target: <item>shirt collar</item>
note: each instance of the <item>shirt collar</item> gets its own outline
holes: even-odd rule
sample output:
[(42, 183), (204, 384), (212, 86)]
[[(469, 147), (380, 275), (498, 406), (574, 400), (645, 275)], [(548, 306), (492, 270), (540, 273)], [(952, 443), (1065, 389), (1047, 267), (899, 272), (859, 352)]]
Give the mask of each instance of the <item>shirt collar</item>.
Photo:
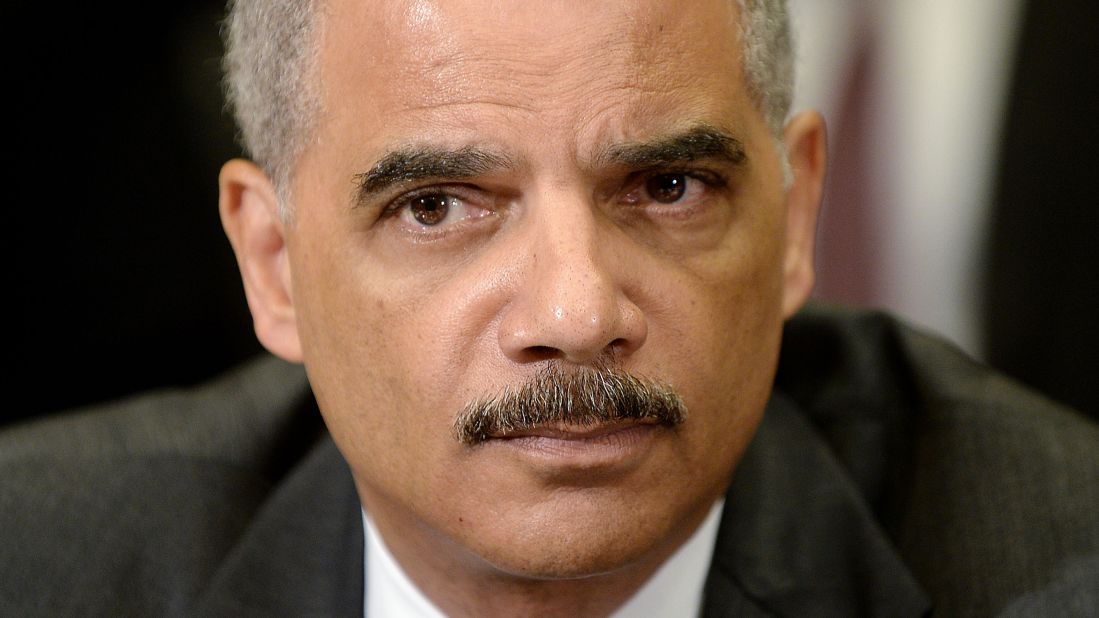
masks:
[(704, 521), (683, 546), (679, 548), (629, 600), (613, 614), (611, 618), (642, 618), (656, 616), (698, 616), (702, 606), (703, 590), (714, 549), (724, 503), (723, 499), (715, 503)]
[(444, 618), (444, 614), (429, 600), (409, 578), (389, 551), (369, 516), (363, 511), (362, 517), (365, 530), (365, 576), (364, 615), (368, 618), (374, 617), (399, 616), (407, 618)]

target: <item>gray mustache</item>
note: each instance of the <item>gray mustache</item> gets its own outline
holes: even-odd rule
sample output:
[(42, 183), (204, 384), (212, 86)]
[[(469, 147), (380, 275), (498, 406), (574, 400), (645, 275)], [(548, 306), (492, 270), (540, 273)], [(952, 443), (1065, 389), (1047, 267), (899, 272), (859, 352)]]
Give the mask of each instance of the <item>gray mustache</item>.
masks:
[(529, 381), (519, 386), (505, 389), (502, 393), (468, 404), (454, 421), (454, 435), (459, 442), (468, 446), (474, 446), (507, 433), (555, 424), (591, 426), (622, 420), (639, 420), (654, 421), (665, 426), (677, 426), (685, 420), (687, 411), (681, 397), (669, 386), (607, 366), (585, 367), (565, 370), (556, 362), (544, 367)]

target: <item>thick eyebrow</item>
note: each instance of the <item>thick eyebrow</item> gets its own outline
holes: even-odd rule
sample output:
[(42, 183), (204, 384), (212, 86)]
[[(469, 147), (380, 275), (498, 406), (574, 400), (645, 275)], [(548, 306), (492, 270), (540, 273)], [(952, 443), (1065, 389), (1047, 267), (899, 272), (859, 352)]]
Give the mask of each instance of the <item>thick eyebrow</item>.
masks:
[(739, 140), (718, 129), (706, 124), (701, 124), (681, 133), (660, 137), (650, 142), (626, 143), (612, 146), (595, 157), (595, 164), (602, 166), (615, 166), (638, 169), (668, 166), (703, 159), (713, 159), (741, 166), (747, 158), (744, 146)]
[(471, 147), (448, 149), (429, 146), (415, 146), (393, 151), (385, 155), (368, 171), (355, 174), (354, 179), (357, 186), (356, 204), (360, 204), (396, 185), (427, 179), (455, 180), (480, 176), (492, 171), (514, 167), (513, 163), (506, 157), (477, 148)]

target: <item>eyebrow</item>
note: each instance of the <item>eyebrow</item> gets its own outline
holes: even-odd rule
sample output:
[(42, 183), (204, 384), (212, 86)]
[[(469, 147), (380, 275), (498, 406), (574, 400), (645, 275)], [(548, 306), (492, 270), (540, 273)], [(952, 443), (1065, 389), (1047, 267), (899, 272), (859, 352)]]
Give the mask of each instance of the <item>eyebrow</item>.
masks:
[(596, 156), (595, 161), (598, 165), (618, 166), (636, 169), (672, 165), (703, 159), (716, 159), (736, 165), (743, 165), (747, 159), (745, 148), (741, 141), (710, 125), (701, 124), (683, 132), (658, 138), (650, 142), (628, 143), (613, 146)]
[[(395, 186), (427, 179), (457, 180), (476, 177), (495, 171), (514, 168), (516, 164), (508, 157), (471, 146), (453, 149), (430, 146), (411, 146), (392, 151), (381, 158), (370, 170), (353, 175), (356, 186), (355, 204), (364, 204)], [(717, 159), (741, 166), (747, 159), (743, 144), (739, 140), (705, 123), (680, 133), (662, 137), (646, 142), (616, 144), (605, 149), (593, 158), (597, 166), (622, 167), (637, 169), (672, 165), (703, 159)]]
[(360, 204), (394, 186), (426, 179), (440, 179), (455, 180), (480, 176), (492, 171), (514, 167), (513, 162), (506, 157), (476, 147), (464, 147), (457, 149), (449, 149), (430, 146), (414, 146), (393, 151), (383, 157), (368, 171), (355, 174), (354, 179), (357, 186), (356, 203)]

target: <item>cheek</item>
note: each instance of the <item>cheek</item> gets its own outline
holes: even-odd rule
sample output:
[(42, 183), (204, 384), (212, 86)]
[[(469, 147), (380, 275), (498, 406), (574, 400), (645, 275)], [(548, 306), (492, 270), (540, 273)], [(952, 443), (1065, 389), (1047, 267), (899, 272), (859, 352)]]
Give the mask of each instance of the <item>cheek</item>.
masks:
[[(500, 357), (492, 349), (492, 311), (500, 284), (483, 276), (485, 271), (457, 266), (418, 269), (405, 262), (404, 269), (389, 265), (376, 246), (347, 230), (299, 222), (294, 289), (305, 362), (314, 392), (334, 439), (360, 479), (391, 497), (400, 494), (428, 496), (441, 484), (439, 462), (451, 461), (460, 449), (450, 434), (453, 419), (463, 404), (491, 388), (491, 384), (470, 380), (468, 376), (501, 376), (507, 373), (482, 367)], [(401, 487), (385, 487), (394, 479), (403, 479)]]
[(714, 461), (734, 462), (749, 440), (769, 396), (781, 338), (782, 248), (780, 219), (763, 209), (753, 220), (740, 220), (719, 248), (690, 258), (672, 267), (673, 276), (663, 276), (664, 286), (650, 292), (652, 303), (649, 350), (654, 366), (681, 392), (691, 412), (691, 451), (685, 454), (700, 469), (715, 470)]
[(430, 383), (447, 378), (428, 363), (433, 351), (422, 343), (431, 339), (422, 331), (431, 307), (397, 291), (361, 256), (362, 248), (353, 235), (312, 222), (298, 222), (297, 242), (292, 255), (295, 305), (306, 370), (322, 413), (336, 442), (356, 471), (371, 470), (383, 475), (395, 472), (423, 453), (425, 432), (438, 431), (441, 424), (424, 418), (424, 410), (438, 410), (420, 402), (431, 395)]
[(712, 378), (714, 384), (723, 384), (746, 373), (751, 379), (753, 365), (748, 359), (765, 359), (772, 355), (768, 350), (777, 346), (777, 333), (781, 328), (782, 268), (782, 227), (778, 207), (761, 206), (742, 216), (731, 226), (724, 239), (711, 250), (668, 261), (663, 266), (667, 273), (650, 279), (663, 283), (648, 292), (652, 318), (658, 327), (652, 334), (665, 340), (658, 347), (680, 357), (668, 368), (673, 371), (675, 365), (695, 367), (694, 375)]

